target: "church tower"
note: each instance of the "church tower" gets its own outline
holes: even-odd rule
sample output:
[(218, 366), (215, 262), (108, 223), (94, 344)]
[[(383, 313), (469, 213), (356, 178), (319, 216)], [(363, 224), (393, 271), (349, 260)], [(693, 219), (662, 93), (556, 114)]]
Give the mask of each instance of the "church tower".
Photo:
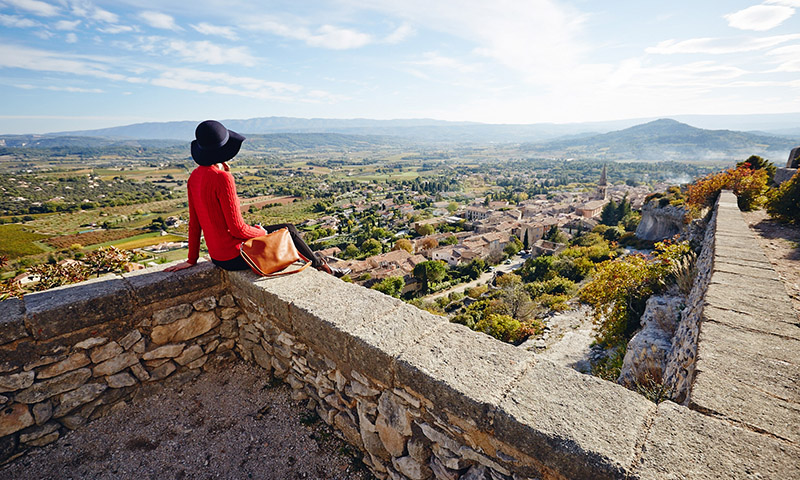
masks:
[(605, 200), (607, 197), (607, 176), (606, 165), (604, 164), (600, 178), (597, 184), (596, 197), (601, 200)]

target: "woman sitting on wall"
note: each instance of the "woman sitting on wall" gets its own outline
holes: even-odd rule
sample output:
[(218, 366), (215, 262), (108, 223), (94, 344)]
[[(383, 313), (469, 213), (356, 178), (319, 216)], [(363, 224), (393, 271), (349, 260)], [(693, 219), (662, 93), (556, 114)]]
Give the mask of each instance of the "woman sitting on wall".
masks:
[(176, 271), (194, 266), (198, 260), (201, 230), (204, 234), (211, 261), (219, 267), (228, 270), (247, 270), (251, 268), (240, 255), (241, 244), (246, 240), (266, 234), (282, 228), (288, 228), (297, 249), (301, 254), (312, 261), (312, 266), (322, 271), (340, 276), (348, 272), (332, 268), (305, 243), (294, 225), (281, 224), (264, 227), (247, 225), (242, 218), (233, 176), (226, 162), (232, 159), (239, 151), (245, 137), (224, 127), (220, 122), (208, 120), (199, 124), (195, 132), (196, 139), (191, 143), (191, 156), (199, 166), (191, 173), (188, 182), (189, 225), (189, 251), (187, 261), (168, 267), (164, 271)]

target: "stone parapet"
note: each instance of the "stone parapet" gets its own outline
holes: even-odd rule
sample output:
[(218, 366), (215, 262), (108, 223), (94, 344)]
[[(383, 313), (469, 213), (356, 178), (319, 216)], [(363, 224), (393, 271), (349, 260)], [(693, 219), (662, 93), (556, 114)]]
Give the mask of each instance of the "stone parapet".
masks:
[(731, 421), (754, 431), (764, 432), (794, 444), (800, 443), (800, 318), (792, 306), (788, 293), (759, 246), (758, 241), (745, 222), (737, 206), (735, 195), (723, 191), (718, 202), (714, 250), (714, 262), (706, 292), (699, 327), (695, 378), (688, 399), (690, 408)]
[(0, 303), (0, 463), (13, 459), (28, 449), (53, 443), (65, 433), (122, 406), (136, 396), (168, 384), (172, 386), (185, 382), (200, 374), (209, 358), (221, 355), (231, 356), (237, 334), (236, 319), (240, 312), (233, 297), (225, 292), (222, 273), (210, 263), (202, 263), (191, 269), (173, 273), (162, 272), (163, 266), (120, 276), (112, 276), (32, 294)]
[(615, 384), (560, 367), (526, 352), (369, 290), (311, 270), (287, 277), (261, 279), (248, 272), (228, 272), (231, 293), (239, 300), (247, 319), (239, 323), (238, 353), (291, 385), (294, 400), (307, 402), (325, 422), (335, 427), (347, 441), (364, 452), (364, 461), (378, 478), (443, 479), (476, 478), (508, 479), (639, 478), (751, 478), (754, 471), (768, 478), (793, 478), (796, 474), (797, 445), (667, 401), (659, 406)]
[(711, 221), (689, 309), (692, 315), (681, 320), (683, 355), (674, 359), (688, 406), (667, 402), (657, 405), (620, 386), (551, 363), (532, 354), (410, 306), (398, 300), (310, 269), (294, 275), (265, 279), (248, 272), (223, 272), (208, 263), (170, 274), (158, 268), (52, 290), (0, 303), (0, 461), (10, 459), (26, 449), (55, 442), (66, 430), (75, 429), (146, 392), (187, 381), (200, 374), (211, 357), (236, 355), (291, 385), (293, 400), (302, 401), (363, 454), (363, 461), (380, 479), (579, 479), (798, 478), (797, 352), (800, 340), (796, 315), (779, 290), (779, 283), (741, 221), (733, 201), (724, 193)]

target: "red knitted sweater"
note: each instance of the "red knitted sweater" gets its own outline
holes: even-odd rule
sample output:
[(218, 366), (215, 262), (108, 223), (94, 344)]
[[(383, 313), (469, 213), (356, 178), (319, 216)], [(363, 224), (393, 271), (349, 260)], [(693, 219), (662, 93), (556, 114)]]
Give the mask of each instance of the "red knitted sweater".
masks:
[(238, 256), (241, 243), (247, 239), (267, 234), (260, 226), (250, 226), (245, 223), (241, 215), (233, 177), (230, 173), (213, 166), (199, 166), (191, 174), (188, 181), (188, 199), (190, 216), (189, 223), (189, 246), (188, 263), (194, 263), (198, 260), (201, 229), (204, 234), (208, 250), (212, 259), (220, 261), (230, 260)]

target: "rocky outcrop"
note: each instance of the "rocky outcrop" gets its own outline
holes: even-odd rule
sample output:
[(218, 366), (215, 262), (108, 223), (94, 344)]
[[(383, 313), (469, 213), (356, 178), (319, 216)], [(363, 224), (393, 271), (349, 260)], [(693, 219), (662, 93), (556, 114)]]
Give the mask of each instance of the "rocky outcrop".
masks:
[(648, 299), (645, 311), (640, 320), (642, 327), (634, 336), (628, 344), (620, 376), (618, 382), (629, 388), (639, 385), (645, 386), (662, 383), (668, 356), (672, 349), (672, 339), (681, 316), (681, 311), (684, 307), (685, 298), (678, 296), (664, 296), (658, 295)]
[(778, 168), (774, 177), (774, 183), (778, 185), (791, 179), (800, 169), (800, 147), (795, 147), (790, 153), (785, 168)]
[(687, 211), (681, 206), (676, 206), (668, 205), (661, 208), (656, 201), (652, 201), (645, 204), (642, 208), (642, 218), (635, 232), (636, 237), (644, 240), (657, 241), (663, 240), (686, 232), (687, 218)]

